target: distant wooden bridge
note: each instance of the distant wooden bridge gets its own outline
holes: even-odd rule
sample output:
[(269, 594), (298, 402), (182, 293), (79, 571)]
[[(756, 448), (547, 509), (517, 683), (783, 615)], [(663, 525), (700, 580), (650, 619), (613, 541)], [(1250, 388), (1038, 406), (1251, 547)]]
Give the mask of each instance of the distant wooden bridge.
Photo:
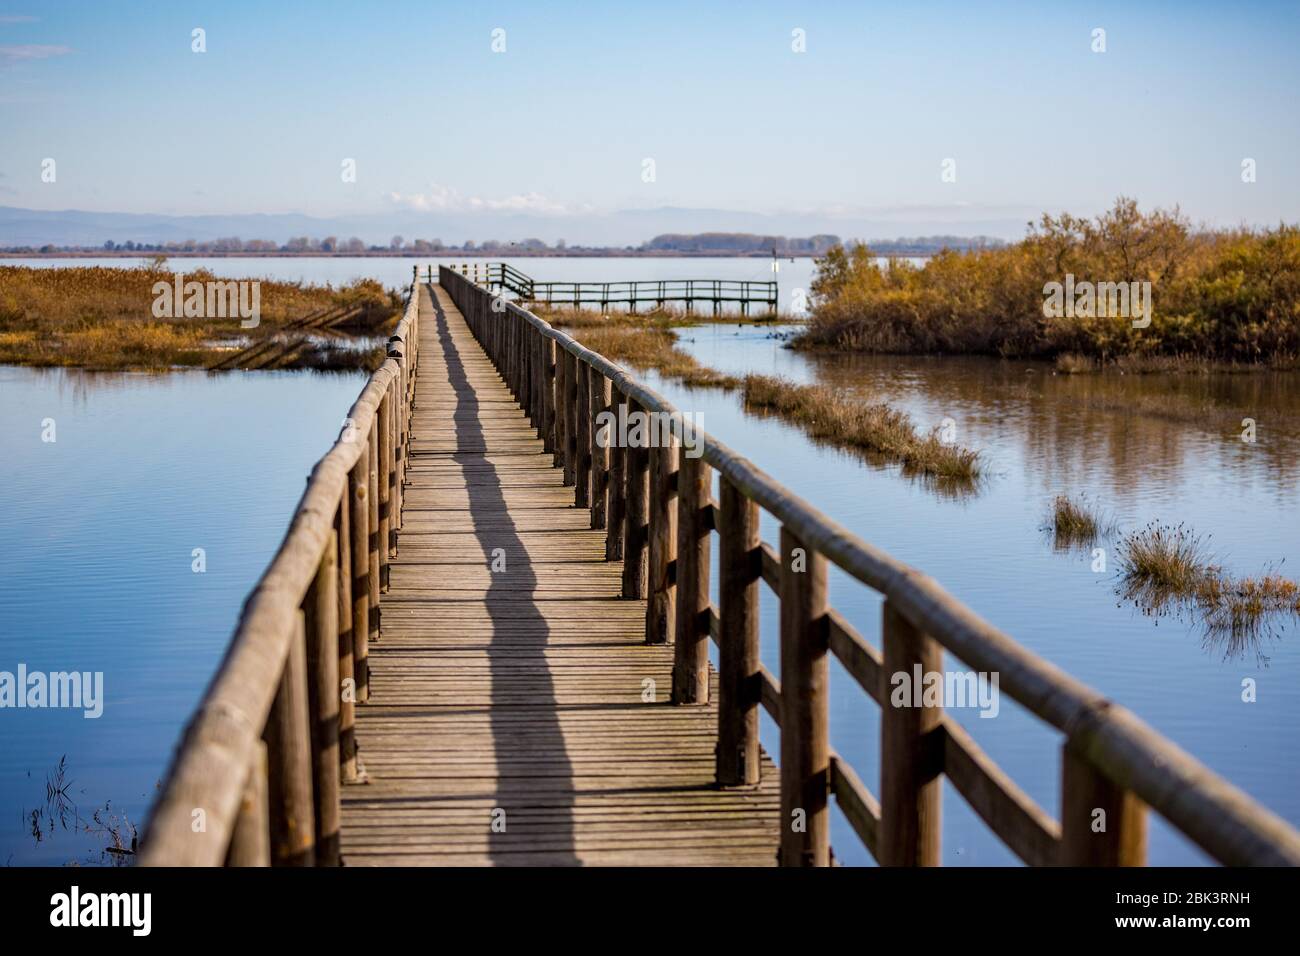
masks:
[[(1034, 655), (966, 608), (932, 580), (853, 535), (709, 435), (698, 459), (674, 447), (602, 447), (595, 416), (620, 405), (682, 419), (677, 409), (626, 371), (484, 286), (443, 267), (438, 284), (416, 282), (385, 362), (362, 391), (337, 442), (314, 469), (281, 548), (245, 604), (228, 653), (184, 734), (143, 836), (140, 860), (145, 865), (584, 864), (829, 865), (832, 798), (876, 860), (889, 865), (934, 865), (940, 861), (941, 782), (944, 778), (1011, 850), (1029, 864), (1132, 865), (1145, 862), (1147, 809), (1155, 810), (1214, 859), (1227, 864), (1300, 864), (1300, 834), (1126, 711)], [(940, 706), (890, 707), (888, 674), (941, 670), (944, 649), (974, 670), (999, 674), (1001, 691), (1061, 733), (1061, 804), (1055, 816), (1031, 800)], [(880, 773), (875, 793), (829, 745), (828, 666), (832, 654), (881, 710)], [(872, 645), (828, 603), (828, 565), (885, 596), (879, 647)], [(766, 584), (780, 600), (780, 675), (770, 674), (759, 658), (758, 589)], [(779, 769), (759, 747), (759, 707), (779, 725)], [(760, 507), (781, 522), (779, 549), (759, 538)], [(718, 540), (718, 604), (710, 600), (711, 549)], [(708, 640), (718, 643), (718, 670), (708, 664)]]
[(749, 315), (751, 307), (761, 307), (767, 314), (776, 315), (780, 295), (777, 281), (714, 279), (640, 280), (605, 282), (537, 281), (506, 262), (474, 262), (452, 267), (453, 271), (493, 291), (510, 291), (524, 304), (569, 305), (575, 307), (596, 307), (605, 310), (613, 306), (625, 306), (634, 313), (644, 305), (661, 309), (668, 303), (681, 303), (689, 314), (698, 305), (711, 305), (713, 315), (720, 314), (729, 306), (738, 306), (741, 315)]

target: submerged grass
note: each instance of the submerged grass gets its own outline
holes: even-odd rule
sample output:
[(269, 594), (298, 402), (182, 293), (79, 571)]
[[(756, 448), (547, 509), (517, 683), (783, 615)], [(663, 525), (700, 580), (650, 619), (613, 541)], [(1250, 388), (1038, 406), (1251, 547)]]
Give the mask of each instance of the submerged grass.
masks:
[(798, 384), (779, 377), (751, 374), (744, 378), (743, 397), (747, 408), (773, 412), (787, 420), (801, 425), (813, 437), (839, 446), (870, 451), (902, 463), (907, 470), (941, 479), (972, 481), (981, 474), (979, 453), (941, 441), (939, 429), (920, 434), (906, 413), (884, 403), (865, 402), (826, 386)]

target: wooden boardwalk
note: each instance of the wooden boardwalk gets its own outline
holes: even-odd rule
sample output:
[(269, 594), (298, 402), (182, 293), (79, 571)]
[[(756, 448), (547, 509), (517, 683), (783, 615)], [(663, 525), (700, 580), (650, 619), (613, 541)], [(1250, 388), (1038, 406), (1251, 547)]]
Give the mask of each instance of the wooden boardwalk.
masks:
[(382, 639), (370, 646), (371, 700), (357, 709), (357, 734), (368, 783), (343, 788), (342, 851), (346, 865), (617, 864), (772, 865), (776, 860), (779, 796), (775, 766), (764, 756), (763, 782), (758, 788), (721, 790), (713, 786), (716, 706), (673, 706), (668, 702), (674, 649), (644, 644), (646, 602), (620, 598), (620, 563), (604, 560), (605, 532), (589, 530), (588, 510), (574, 508), (574, 495), (453, 303), (441, 288), (420, 287), (421, 358), (398, 554), (391, 561), (390, 590), (382, 596)]
[[(423, 284), (416, 268), (406, 308), (337, 439), (313, 469), (281, 546), (245, 602), (227, 653), (183, 734), (138, 846), (141, 866), (308, 866), (420, 864), (651, 864), (831, 866), (831, 804), (881, 866), (939, 866), (943, 791), (949, 786), (1017, 857), (1029, 865), (1134, 866), (1146, 863), (1149, 810), (1222, 864), (1300, 866), (1300, 833), (1112, 701), (1033, 654), (955, 599), (931, 578), (863, 541), (711, 435), (698, 435), (700, 456), (678, 455), (673, 437), (599, 447), (603, 413), (653, 413), (680, 424), (682, 412), (630, 373), (496, 292), (443, 266)], [(938, 702), (892, 706), (891, 675), (942, 671), (945, 654), (974, 672), (1000, 674), (999, 691), (1059, 733), (1060, 801), (1056, 816), (1034, 801)], [(880, 708), (879, 773), (867, 782), (830, 745), (830, 659)], [(875, 644), (828, 602), (831, 567), (884, 598)], [(779, 600), (779, 674), (760, 662), (760, 588)], [(779, 731), (780, 770), (759, 750), (759, 707)], [(762, 513), (780, 523), (777, 547), (760, 538)], [(718, 642), (719, 682), (704, 655), (710, 636)]]

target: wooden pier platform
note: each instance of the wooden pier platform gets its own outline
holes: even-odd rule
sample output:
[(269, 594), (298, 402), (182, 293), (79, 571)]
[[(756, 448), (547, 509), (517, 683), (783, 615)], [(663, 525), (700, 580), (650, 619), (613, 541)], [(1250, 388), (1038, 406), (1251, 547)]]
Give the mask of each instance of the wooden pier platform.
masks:
[(773, 865), (776, 861), (779, 795), (775, 768), (766, 756), (759, 787), (721, 790), (714, 786), (717, 707), (670, 705), (673, 647), (645, 644), (645, 601), (620, 598), (620, 562), (605, 561), (605, 532), (590, 530), (588, 511), (574, 507), (574, 494), (446, 292), (422, 286), (420, 307), (421, 357), (398, 553), (390, 562), (390, 589), (381, 599), (382, 639), (370, 646), (370, 701), (357, 709), (357, 736), (368, 783), (345, 786), (342, 795), (342, 854), (345, 865), (450, 864)]

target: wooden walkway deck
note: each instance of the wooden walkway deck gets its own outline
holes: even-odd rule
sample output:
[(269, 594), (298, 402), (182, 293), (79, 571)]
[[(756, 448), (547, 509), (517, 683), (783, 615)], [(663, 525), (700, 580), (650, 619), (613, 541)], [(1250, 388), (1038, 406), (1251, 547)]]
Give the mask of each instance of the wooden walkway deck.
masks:
[[(778, 774), (766, 756), (761, 787), (725, 791), (713, 787), (716, 706), (675, 706), (669, 703), (673, 649), (644, 644), (645, 602), (620, 598), (620, 563), (604, 561), (604, 531), (592, 531), (534, 431), (445, 291), (421, 287), (421, 360), (398, 556), (392, 559), (390, 589), (382, 598), (382, 639), (370, 647), (371, 698), (357, 709), (357, 734), (369, 783), (343, 788), (342, 851), (346, 865), (616, 864), (773, 865), (778, 843)], [(642, 698), (653, 680), (653, 703)]]

